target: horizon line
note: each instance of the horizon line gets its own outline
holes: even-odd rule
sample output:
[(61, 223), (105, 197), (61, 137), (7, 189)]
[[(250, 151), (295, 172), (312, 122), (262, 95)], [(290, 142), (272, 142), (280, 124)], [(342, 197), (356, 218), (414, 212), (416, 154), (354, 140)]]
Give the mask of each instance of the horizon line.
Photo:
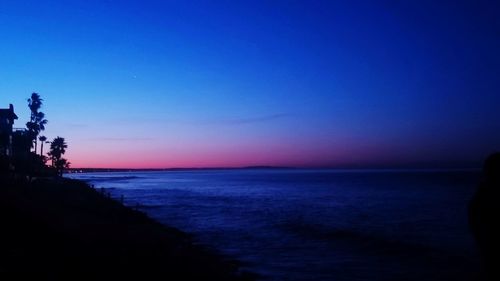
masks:
[(229, 167), (225, 166), (217, 167), (182, 167), (160, 168), (100, 168), (84, 167), (75, 168), (71, 167), (66, 171), (88, 170), (103, 171), (163, 171), (196, 170), (231, 170), (254, 169), (291, 169), (289, 170), (298, 169), (320, 169), (343, 170), (417, 170), (424, 171), (428, 170), (437, 171), (437, 170), (444, 171), (473, 170), (481, 170), (483, 167), (375, 167), (365, 166), (355, 167), (353, 166), (349, 167), (327, 166), (274, 166), (258, 165), (256, 166), (249, 166)]

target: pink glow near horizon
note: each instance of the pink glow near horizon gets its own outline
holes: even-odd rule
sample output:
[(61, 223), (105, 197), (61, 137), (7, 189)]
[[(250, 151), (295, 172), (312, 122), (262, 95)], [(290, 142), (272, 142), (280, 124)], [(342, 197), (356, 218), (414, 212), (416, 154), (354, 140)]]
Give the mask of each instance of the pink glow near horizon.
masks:
[(293, 166), (308, 162), (309, 156), (292, 151), (267, 149), (247, 148), (243, 148), (240, 150), (234, 149), (222, 150), (200, 150), (186, 151), (164, 150), (155, 152), (151, 151), (127, 151), (123, 152), (115, 151), (100, 155), (93, 153), (91, 154), (84, 151), (75, 151), (71, 153), (72, 165), (74, 167), (119, 168), (172, 168), (177, 167), (181, 168), (192, 167), (235, 167), (261, 165), (266, 165)]
[(94, 148), (82, 146), (77, 146), (68, 151), (68, 156), (74, 168), (187, 168), (235, 167), (256, 166), (281, 166), (308, 167), (346, 165), (362, 162), (369, 163), (371, 159), (383, 159), (390, 147), (376, 147), (359, 144), (355, 145), (351, 142), (345, 141), (337, 144), (318, 143), (314, 145), (308, 144), (279, 144), (275, 143), (248, 145), (231, 145), (216, 147), (208, 147), (185, 146), (168, 148), (168, 146), (160, 149), (156, 146), (147, 147), (129, 146), (124, 144), (106, 147)]

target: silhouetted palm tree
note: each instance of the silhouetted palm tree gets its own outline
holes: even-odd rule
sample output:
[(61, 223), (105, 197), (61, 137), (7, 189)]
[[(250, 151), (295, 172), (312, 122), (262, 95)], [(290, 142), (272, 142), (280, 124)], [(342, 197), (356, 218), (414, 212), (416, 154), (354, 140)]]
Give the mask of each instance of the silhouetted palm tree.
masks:
[(68, 169), (70, 166), (70, 162), (66, 160), (68, 159), (61, 158), (55, 162), (55, 166), (58, 174), (58, 176), (62, 177), (62, 176), (64, 169)]
[(69, 167), (69, 163), (66, 159), (62, 158), (62, 156), (66, 151), (67, 145), (64, 138), (60, 137), (57, 137), (51, 142), (50, 151), (48, 154), (51, 158), (53, 167), (56, 168), (57, 172), (58, 175), (61, 176), (64, 169)]
[(42, 135), (43, 136), (41, 136), (38, 138), (41, 143), (41, 150), (40, 155), (43, 156), (43, 151), (44, 141), (45, 143), (47, 139), (46, 137)]
[(43, 101), (38, 93), (32, 93), (31, 98), (28, 99), (28, 105), (31, 111), (30, 120), (26, 125), (30, 135), (33, 142), (34, 140), (35, 153), (36, 155), (37, 147), (37, 136), (41, 131), (45, 130), (45, 125), (49, 122), (45, 117), (45, 113), (38, 111), (42, 107)]
[[(38, 112), (36, 116), (36, 121), (38, 129), (36, 132), (36, 134), (37, 136), (40, 132), (45, 130), (45, 126), (48, 122), (48, 120), (44, 118), (45, 116), (46, 115), (42, 112)], [(35, 153), (36, 155), (37, 140), (35, 135)], [(42, 144), (43, 146), (43, 143)]]
[(34, 92), (33, 94), (32, 92), (31, 98), (28, 99), (28, 104), (31, 111), (31, 118), (33, 121), (33, 115), (40, 109), (42, 105), (43, 99), (41, 99), (39, 94)]

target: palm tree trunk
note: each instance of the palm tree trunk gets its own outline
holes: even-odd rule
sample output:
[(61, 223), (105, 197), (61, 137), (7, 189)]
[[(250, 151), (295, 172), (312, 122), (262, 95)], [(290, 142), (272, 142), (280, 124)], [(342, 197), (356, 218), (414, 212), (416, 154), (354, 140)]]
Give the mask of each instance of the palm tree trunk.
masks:
[(43, 140), (41, 143), (41, 149), (40, 156), (43, 156)]

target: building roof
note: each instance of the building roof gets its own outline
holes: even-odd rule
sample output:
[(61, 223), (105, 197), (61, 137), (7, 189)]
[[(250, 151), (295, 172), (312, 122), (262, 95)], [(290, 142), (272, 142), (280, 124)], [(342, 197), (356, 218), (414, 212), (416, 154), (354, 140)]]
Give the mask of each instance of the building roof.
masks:
[(18, 119), (18, 117), (14, 112), (13, 106), (11, 105), (10, 104), (9, 108), (3, 109), (4, 108), (0, 108), (0, 117), (12, 119)]

